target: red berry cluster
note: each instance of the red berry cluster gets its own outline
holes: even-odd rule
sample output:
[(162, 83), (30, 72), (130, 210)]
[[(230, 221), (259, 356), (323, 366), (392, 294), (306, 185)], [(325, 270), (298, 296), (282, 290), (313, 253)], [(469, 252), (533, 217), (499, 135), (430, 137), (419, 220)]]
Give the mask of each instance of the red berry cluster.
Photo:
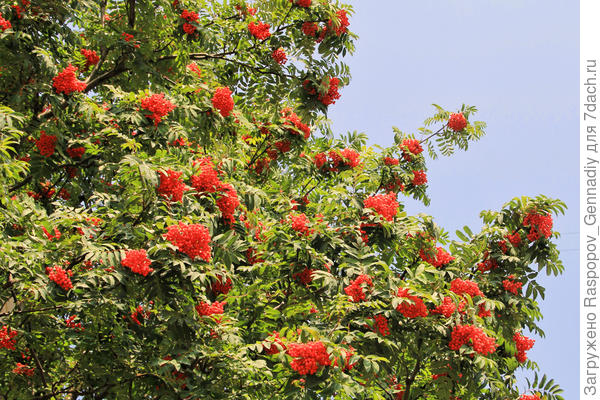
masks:
[(329, 77), (328, 90), (325, 94), (319, 94), (317, 99), (327, 106), (333, 104), (335, 104), (336, 100), (340, 99), (341, 96), (338, 91), (340, 83), (339, 78), (335, 77)]
[(212, 161), (208, 156), (194, 161), (194, 168), (197, 169), (197, 174), (191, 176), (190, 180), (193, 187), (199, 194), (206, 193), (214, 193), (222, 185)]
[(36, 142), (36, 146), (38, 149), (41, 155), (45, 157), (49, 157), (53, 155), (55, 151), (55, 146), (57, 141), (57, 137), (53, 135), (46, 135), (45, 131), (41, 131), (41, 134), (39, 138)]
[(62, 236), (60, 231), (55, 227), (54, 230), (54, 234), (52, 234), (44, 227), (42, 227), (42, 230), (48, 239), (48, 240), (53, 241), (51, 240), (55, 239), (59, 240), (61, 236)]
[(222, 276), (217, 276), (216, 280), (215, 280), (211, 286), (211, 288), (212, 292), (216, 294), (220, 293), (222, 294), (226, 294), (231, 290), (232, 286), (232, 282), (231, 278), (227, 277), (226, 279)]
[(373, 286), (372, 278), (368, 275), (362, 274), (357, 277), (357, 279), (350, 281), (350, 285), (344, 288), (344, 292), (350, 297), (352, 302), (359, 302), (365, 300), (366, 295), (361, 285), (365, 284), (369, 286)]
[(527, 237), (529, 241), (534, 241), (540, 238), (540, 234), (546, 238), (549, 238), (552, 234), (552, 229), (553, 223), (551, 215), (548, 212), (545, 216), (534, 211), (528, 213), (524, 219), (523, 226), (530, 227), (530, 231)]
[(310, 135), (310, 127), (302, 122), (296, 113), (293, 112), (291, 108), (284, 108), (281, 112), (282, 119), (284, 120), (283, 125), (289, 125), (294, 126), (297, 130), (289, 129), (287, 130), (293, 134), (297, 134), (296, 130), (300, 131), (304, 133), (304, 138), (308, 139)]
[(65, 325), (70, 328), (73, 329), (81, 331), (85, 330), (86, 329), (82, 326), (81, 322), (77, 322), (73, 321), (78, 317), (75, 315), (73, 315), (65, 319)]
[(489, 271), (498, 267), (498, 264), (496, 260), (489, 258), (482, 261), (483, 262), (477, 264), (478, 269), (481, 273)]
[(251, 34), (259, 40), (264, 40), (270, 37), (272, 35), (269, 31), (270, 25), (266, 23), (258, 22), (259, 23), (254, 22), (250, 22), (248, 25), (248, 29)]
[(11, 28), (12, 27), (11, 22), (3, 18), (2, 14), (0, 12), (0, 28), (4, 31)]
[(81, 50), (80, 48), (80, 52), (85, 58), (86, 56), (86, 63), (85, 68), (87, 69), (89, 66), (98, 64), (98, 63), (100, 59), (96, 51), (82, 48)]
[[(342, 371), (347, 371), (352, 370), (356, 363), (350, 363), (350, 360), (354, 353), (355, 349), (351, 346), (349, 346), (349, 349), (340, 349), (343, 354), (342, 358), (343, 366), (341, 367)], [(338, 367), (338, 358), (334, 356), (333, 362), (331, 365), (334, 367)]]
[(304, 22), (301, 29), (303, 33), (307, 36), (315, 37), (316, 36), (319, 29), (318, 25), (316, 23), (306, 21), (308, 22)]
[(518, 247), (520, 245), (521, 239), (521, 238), (518, 232), (514, 232), (513, 234), (509, 234), (505, 236), (514, 247)]
[(336, 150), (331, 150), (327, 153), (319, 153), (315, 155), (314, 160), (315, 165), (319, 169), (336, 172), (343, 168), (354, 168), (360, 165), (360, 154), (352, 149), (347, 148), (340, 151)]
[(524, 394), (520, 396), (519, 400), (541, 400), (539, 396), (535, 395), (526, 395)]
[(230, 89), (226, 87), (220, 87), (215, 90), (212, 100), (213, 107), (218, 110), (221, 116), (225, 117), (229, 116), (234, 107), (234, 102), (231, 95), (232, 93)]
[(183, 24), (183, 29), (185, 33), (190, 35), (195, 33), (196, 29), (196, 27), (190, 23), (197, 23), (199, 19), (199, 16), (197, 12), (190, 11), (186, 10), (183, 10), (181, 14), (181, 18), (188, 21)]
[(515, 343), (517, 348), (516, 359), (521, 363), (525, 362), (527, 358), (526, 351), (530, 350), (533, 346), (536, 340), (534, 340), (522, 335), (519, 331), (513, 335), (513, 340)]
[(5, 348), (11, 350), (15, 350), (16, 339), (15, 338), (18, 333), (16, 330), (12, 329), (5, 325), (0, 330), (0, 348)]
[(182, 201), (183, 193), (188, 189), (184, 183), (180, 178), (183, 172), (176, 172), (169, 169), (164, 172), (160, 171), (159, 174), (160, 179), (160, 183), (157, 189), (157, 192), (168, 200), (174, 202), (178, 202)]
[(469, 280), (463, 280), (456, 278), (451, 282), (451, 286), (450, 290), (458, 295), (462, 296), (467, 293), (471, 297), (480, 296), (485, 297), (478, 287), (477, 283)]
[(312, 0), (290, 0), (290, 3), (292, 3), (300, 7), (306, 7), (306, 8), (310, 7), (311, 3)]
[(380, 215), (387, 221), (392, 221), (398, 210), (399, 204), (396, 199), (396, 194), (391, 192), (387, 194), (379, 194), (371, 196), (364, 200), (364, 207), (373, 209), (376, 213)]
[(30, 376), (30, 377), (34, 375), (35, 371), (33, 367), (30, 367), (27, 365), (17, 362), (15, 368), (11, 371), (14, 373), (19, 375)]
[(201, 70), (195, 62), (193, 62), (189, 64), (188, 63), (187, 68), (198, 76), (198, 78), (201, 78), (202, 76), (202, 72)]
[(66, 96), (76, 91), (80, 92), (84, 91), (86, 87), (86, 83), (81, 81), (77, 80), (76, 74), (77, 68), (70, 64), (66, 68), (53, 78), (53, 86), (57, 93), (64, 93)]
[(63, 290), (67, 291), (73, 288), (72, 283), (70, 279), (70, 275), (72, 275), (72, 271), (70, 269), (67, 273), (61, 266), (56, 265), (51, 268), (49, 267), (45, 270), (48, 274), (49, 279), (59, 285)]
[(417, 155), (424, 151), (418, 139), (404, 139), (400, 145), (403, 152), (403, 157), (406, 161), (410, 161), (412, 159), (412, 155)]
[(311, 283), (313, 279), (312, 275), (314, 271), (315, 270), (308, 268), (310, 267), (305, 267), (302, 271), (297, 273), (293, 274), (293, 279), (294, 279), (307, 286)]
[(489, 317), (491, 317), (491, 311), (487, 309), (486, 308), (485, 304), (481, 303), (483, 304), (479, 304), (478, 309), (478, 316), (482, 318)]
[(437, 253), (434, 255), (430, 254), (421, 248), (420, 253), (420, 258), (424, 261), (436, 267), (441, 267), (447, 264), (455, 259), (455, 258), (448, 253), (441, 247), (437, 247)]
[(211, 261), (211, 247), (210, 245), (211, 237), (208, 229), (202, 225), (198, 224), (185, 224), (179, 221), (179, 224), (167, 227), (168, 231), (165, 235), (165, 238), (170, 241), (173, 245), (177, 247), (179, 251), (194, 259), (198, 257), (207, 262)]
[(520, 295), (521, 287), (522, 289), (523, 283), (518, 281), (513, 280), (516, 278), (512, 275), (510, 275), (502, 282), (504, 289), (514, 294), (515, 295)]
[(283, 342), (282, 342), (278, 331), (273, 331), (271, 335), (266, 339), (267, 343), (263, 344), (263, 347), (267, 353), (267, 354), (272, 355), (280, 353), (281, 350), (286, 350), (287, 348)]
[(451, 129), (455, 132), (459, 132), (461, 131), (467, 126), (467, 122), (464, 116), (461, 111), (461, 113), (452, 113), (448, 121), (448, 127)]
[(241, 204), (238, 199), (237, 192), (234, 187), (230, 184), (221, 183), (219, 190), (221, 191), (220, 196), (216, 202), (217, 206), (221, 212), (223, 218), (231, 227), (235, 221), (234, 216), (235, 209)]
[(470, 344), (476, 352), (482, 355), (486, 355), (495, 352), (496, 348), (496, 344), (495, 339), (486, 335), (481, 328), (471, 325), (457, 325), (453, 330), (451, 334), (451, 340), (449, 344), (450, 349), (455, 350), (459, 350), (462, 345)]
[(142, 305), (138, 305), (134, 311), (130, 314), (130, 318), (138, 325), (141, 325), (141, 321), (140, 323), (138, 316), (144, 319), (148, 319), (150, 316), (150, 312), (145, 310)]
[(292, 229), (300, 233), (300, 234), (308, 236), (311, 232), (311, 231), (308, 225), (310, 222), (308, 218), (304, 213), (301, 213), (296, 215), (290, 214), (289, 217), (291, 221), (292, 225)]
[(130, 268), (132, 272), (137, 273), (141, 275), (146, 276), (155, 269), (150, 268), (151, 260), (147, 256), (146, 250), (140, 249), (138, 250), (127, 250), (125, 257), (121, 261), (121, 265), (125, 267)]
[(294, 357), (290, 364), (291, 368), (303, 375), (314, 374), (320, 366), (329, 366), (331, 363), (326, 346), (320, 341), (312, 341), (307, 343), (293, 343), (288, 346), (287, 353), (292, 357)]
[(349, 21), (348, 19), (346, 10), (337, 10), (336, 15), (339, 25), (338, 25), (334, 27), (334, 23), (331, 19), (328, 21), (328, 25), (329, 29), (333, 29), (337, 37), (347, 32), (347, 29), (349, 25)]
[(390, 166), (394, 165), (398, 165), (399, 164), (399, 160), (395, 158), (389, 157), (384, 157), (383, 162), (384, 160), (384, 164)]
[(415, 186), (423, 185), (423, 184), (427, 183), (427, 178), (426, 173), (422, 170), (414, 170), (413, 173), (414, 175), (412, 180), (412, 184)]
[(408, 289), (403, 289), (399, 288), (397, 292), (397, 296), (401, 298), (405, 298), (411, 301), (407, 302), (403, 302), (396, 307), (396, 310), (408, 318), (426, 317), (428, 315), (428, 311), (422, 299), (416, 296), (409, 295)]
[(199, 315), (204, 316), (219, 315), (225, 313), (223, 308), (226, 303), (225, 301), (219, 302), (217, 301), (210, 304), (207, 303), (203, 301), (199, 304), (194, 307)]
[(154, 94), (141, 100), (141, 107), (146, 110), (151, 112), (152, 114), (146, 116), (154, 121), (154, 125), (157, 126), (161, 122), (163, 118), (177, 107), (164, 97), (166, 96), (162, 93), (160, 94)]
[(279, 48), (273, 51), (272, 56), (273, 60), (277, 63), (281, 65), (284, 65), (287, 61), (287, 57), (285, 52), (283, 48), (279, 46)]
[(86, 148), (82, 146), (78, 147), (71, 147), (67, 148), (67, 154), (73, 159), (81, 159), (83, 155), (86, 151)]
[(441, 304), (431, 311), (432, 314), (440, 314), (447, 318), (448, 318), (454, 313), (456, 309), (456, 305), (450, 296), (445, 296)]
[(378, 314), (380, 315), (374, 315), (373, 318), (374, 322), (374, 326), (373, 327), (374, 331), (378, 331), (382, 336), (386, 336), (390, 334), (390, 332), (387, 319), (384, 315)]

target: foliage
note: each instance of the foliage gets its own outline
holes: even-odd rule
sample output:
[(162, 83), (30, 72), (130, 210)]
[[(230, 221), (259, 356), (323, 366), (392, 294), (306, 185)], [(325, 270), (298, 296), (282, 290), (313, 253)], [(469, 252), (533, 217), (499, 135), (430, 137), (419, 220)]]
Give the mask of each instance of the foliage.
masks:
[[(517, 399), (515, 371), (520, 368), (538, 369), (534, 361), (518, 362), (514, 334), (525, 329), (540, 334), (538, 296), (544, 297), (544, 288), (535, 280), (540, 270), (556, 275), (562, 271), (548, 215), (564, 212), (562, 202), (543, 197), (514, 199), (497, 212), (482, 212), (483, 226), (478, 234), (465, 227), (454, 241), (426, 215), (408, 216), (398, 198), (412, 197), (427, 203), (424, 145), (432, 156), (449, 154), (482, 137), (485, 124), (471, 120), (477, 109), (465, 106), (460, 110), (469, 124), (458, 133), (448, 127), (449, 112), (438, 106), (416, 137), (395, 129), (395, 144), (379, 151), (366, 146), (366, 135), (352, 132), (335, 139), (325, 115), (351, 79), (341, 56), (353, 52), (355, 36), (347, 29), (352, 7), (332, 1), (272, 0), (248, 5), (241, 2), (134, 0), (25, 1), (0, 3), (0, 14), (11, 24), (0, 33), (0, 202), (3, 246), (0, 255), (0, 399), (106, 398), (221, 399), (363, 398), (368, 399)], [(536, 379), (531, 388), (544, 399), (561, 399), (558, 385)]]

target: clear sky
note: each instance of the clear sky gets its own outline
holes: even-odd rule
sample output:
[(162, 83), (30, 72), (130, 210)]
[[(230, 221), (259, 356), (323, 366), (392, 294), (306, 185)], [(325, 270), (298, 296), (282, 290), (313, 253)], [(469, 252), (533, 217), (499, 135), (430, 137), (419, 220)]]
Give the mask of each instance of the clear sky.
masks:
[(336, 133), (356, 130), (368, 133), (372, 144), (391, 145), (393, 136), (391, 126), (398, 126), (402, 131), (415, 133), (425, 118), (433, 114), (432, 102), (451, 110), (458, 110), (462, 103), (476, 106), (480, 111), (474, 117), (487, 123), (487, 135), (465, 152), (428, 162), (429, 191), (432, 201), (430, 207), (422, 207), (413, 202), (406, 203), (408, 213), (425, 212), (434, 216), (437, 223), (451, 233), (467, 224), (475, 231), (481, 226), (479, 211), (498, 208), (515, 196), (542, 194), (563, 200), (569, 208), (566, 215), (555, 218), (554, 228), (563, 234), (558, 242), (566, 272), (561, 277), (541, 278), (546, 289), (546, 300), (541, 303), (544, 319), (540, 324), (547, 337), (539, 339), (527, 356), (539, 364), (540, 370), (556, 380), (565, 391), (564, 399), (578, 399), (579, 322), (578, 183), (579, 135), (578, 120), (579, 4), (573, 0), (426, 0), (410, 1), (384, 0), (372, 1), (349, 1), (357, 12), (350, 20), (350, 28), (360, 36), (355, 55), (344, 60), (351, 66), (352, 83), (341, 91), (342, 97), (329, 111)]

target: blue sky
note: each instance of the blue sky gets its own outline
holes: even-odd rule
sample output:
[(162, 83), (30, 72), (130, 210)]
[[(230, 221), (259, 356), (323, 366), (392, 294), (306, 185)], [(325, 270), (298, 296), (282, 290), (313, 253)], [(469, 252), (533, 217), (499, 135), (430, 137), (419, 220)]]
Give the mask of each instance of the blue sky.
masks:
[(578, 105), (579, 3), (572, 0), (547, 0), (543, 2), (530, 0), (430, 0), (408, 1), (379, 0), (351, 2), (356, 13), (350, 20), (350, 28), (360, 36), (355, 56), (345, 58), (352, 71), (352, 83), (341, 91), (342, 97), (329, 111), (336, 133), (356, 130), (368, 133), (372, 144), (391, 145), (393, 136), (391, 126), (398, 126), (402, 131), (415, 133), (425, 118), (433, 114), (432, 102), (455, 111), (464, 103), (476, 106), (480, 111), (474, 117), (487, 123), (487, 135), (465, 152), (428, 162), (429, 191), (432, 201), (430, 207), (422, 207), (413, 202), (406, 203), (408, 213), (425, 212), (434, 216), (437, 223), (451, 233), (467, 224), (475, 231), (481, 226), (479, 212), (485, 209), (498, 209), (507, 201), (516, 196), (542, 194), (563, 200), (569, 208), (566, 215), (555, 218), (554, 228), (563, 234), (558, 242), (566, 272), (560, 277), (541, 278), (547, 288), (546, 299), (541, 305), (544, 318), (540, 325), (547, 335), (544, 339), (536, 338), (536, 344), (527, 355), (539, 364), (541, 373), (546, 373), (563, 387), (565, 399), (578, 399), (579, 251), (578, 161), (579, 157)]

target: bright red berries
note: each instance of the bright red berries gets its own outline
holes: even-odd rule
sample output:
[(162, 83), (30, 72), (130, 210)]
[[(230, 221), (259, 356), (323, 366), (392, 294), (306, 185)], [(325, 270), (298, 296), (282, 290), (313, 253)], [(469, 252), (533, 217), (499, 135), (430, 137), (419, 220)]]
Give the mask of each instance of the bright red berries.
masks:
[(273, 60), (277, 63), (281, 65), (284, 65), (287, 61), (287, 57), (285, 52), (283, 48), (279, 48), (273, 51), (272, 56)]
[(86, 58), (86, 62), (85, 69), (92, 65), (96, 65), (101, 60), (96, 52), (97, 51), (82, 48), (81, 50), (80, 48), (80, 53)]
[(539, 396), (535, 395), (526, 395), (524, 394), (519, 397), (519, 400), (541, 400)]
[(431, 311), (432, 314), (440, 314), (447, 318), (448, 318), (453, 314), (456, 309), (456, 305), (450, 296), (445, 296), (441, 304)]
[(11, 371), (14, 373), (19, 375), (30, 376), (30, 377), (34, 375), (35, 371), (33, 367), (30, 367), (27, 365), (17, 362), (15, 368)]
[(366, 299), (366, 295), (363, 289), (363, 285), (373, 286), (372, 278), (368, 275), (362, 274), (357, 277), (357, 279), (350, 281), (350, 285), (344, 288), (344, 292), (350, 297), (352, 302), (358, 302), (362, 301)]
[(340, 151), (331, 149), (328, 153), (319, 153), (315, 155), (314, 162), (317, 168), (327, 171), (336, 172), (340, 171), (342, 169), (351, 169), (360, 165), (360, 154), (354, 150), (349, 148), (347, 148)]
[(305, 35), (314, 37), (317, 35), (318, 29), (319, 29), (317, 24), (313, 22), (304, 22), (301, 29), (302, 31)]
[(418, 139), (404, 139), (400, 145), (400, 147), (403, 151), (403, 158), (408, 161), (410, 161), (412, 155), (417, 155), (421, 153), (423, 149)]
[(384, 337), (390, 334), (390, 332), (387, 319), (384, 315), (378, 314), (373, 317), (374, 322), (374, 326), (373, 327), (374, 331), (378, 331)]
[(415, 186), (423, 185), (423, 184), (427, 183), (427, 177), (424, 171), (422, 170), (415, 170), (414, 172), (413, 170), (413, 175), (412, 184)]
[(195, 33), (196, 29), (196, 27), (191, 23), (197, 23), (199, 19), (199, 16), (197, 12), (187, 11), (189, 10), (183, 10), (181, 14), (181, 18), (187, 21), (183, 25), (183, 29), (186, 34), (190, 35)]
[(59, 240), (61, 236), (61, 232), (55, 227), (54, 229), (54, 233), (52, 234), (44, 227), (42, 227), (42, 230), (48, 239), (48, 240), (53, 241), (51, 240), (55, 239)]
[(328, 91), (324, 94), (319, 93), (318, 98), (324, 105), (328, 106), (332, 104), (335, 104), (336, 100), (342, 98), (338, 91), (341, 81), (336, 77), (329, 77)]
[(371, 196), (364, 200), (364, 207), (373, 209), (378, 214), (387, 221), (392, 221), (398, 210), (399, 204), (396, 199), (396, 195), (393, 193), (389, 193), (384, 195), (382, 194)]
[(232, 93), (230, 89), (226, 87), (220, 87), (215, 90), (212, 100), (213, 107), (218, 110), (221, 116), (225, 117), (229, 116), (234, 107), (234, 102), (231, 95)]
[(5, 325), (0, 330), (0, 348), (5, 348), (11, 350), (15, 350), (16, 339), (15, 338), (19, 332)]
[(70, 64), (66, 68), (53, 78), (53, 86), (57, 93), (64, 93), (66, 96), (74, 92), (83, 92), (86, 88), (86, 83), (81, 81), (77, 80), (76, 74), (77, 68)]
[(159, 172), (160, 183), (157, 189), (157, 192), (164, 197), (169, 201), (176, 202), (182, 201), (183, 193), (188, 189), (184, 182), (180, 178), (183, 172), (176, 172), (169, 169), (164, 172)]
[(141, 107), (146, 110), (152, 113), (152, 114), (146, 116), (154, 121), (154, 125), (157, 126), (161, 122), (163, 118), (177, 107), (175, 105), (165, 98), (165, 95), (161, 93), (162, 94), (154, 94), (141, 100)]
[(476, 283), (472, 281), (468, 280), (464, 280), (457, 278), (451, 282), (451, 286), (450, 290), (458, 295), (462, 296), (467, 293), (472, 298), (476, 296), (486, 297), (481, 291)]
[(199, 315), (204, 316), (219, 315), (224, 313), (224, 306), (226, 303), (225, 301), (219, 302), (217, 301), (210, 304), (203, 301), (199, 304), (194, 307)]
[(408, 289), (403, 289), (399, 288), (397, 292), (397, 296), (401, 298), (405, 298), (409, 300), (401, 303), (396, 307), (396, 310), (406, 317), (409, 318), (425, 317), (428, 315), (428, 311), (422, 299), (416, 296), (410, 295)]
[(273, 331), (272, 333), (266, 340), (267, 343), (263, 344), (263, 347), (268, 354), (272, 355), (280, 353), (281, 350), (286, 350), (287, 348), (283, 342), (282, 342), (278, 331)]
[(283, 125), (292, 126), (296, 129), (295, 130), (288, 127), (288, 131), (293, 134), (298, 134), (297, 130), (304, 134), (304, 138), (307, 139), (310, 137), (310, 127), (302, 122), (296, 113), (293, 112), (291, 108), (284, 108), (281, 112), (281, 116), (283, 120)]
[(269, 31), (270, 25), (266, 23), (258, 22), (259, 23), (254, 22), (250, 22), (248, 25), (248, 31), (255, 37), (259, 40), (264, 40), (270, 37), (272, 35)]
[(510, 234), (506, 236), (506, 237), (509, 241), (514, 247), (518, 247), (520, 245), (521, 239), (521, 238), (518, 232), (514, 232), (513, 234)]
[(290, 2), (292, 2), (296, 5), (300, 7), (306, 7), (306, 8), (310, 7), (311, 3), (312, 0), (290, 0)]
[(287, 353), (295, 359), (290, 362), (290, 367), (300, 374), (304, 375), (315, 374), (320, 366), (327, 366), (331, 365), (326, 346), (320, 341), (313, 341), (306, 343), (293, 343), (288, 346)]
[(0, 30), (1, 28), (3, 32), (6, 30), (11, 28), (12, 27), (11, 22), (3, 18), (2, 14), (0, 12)]
[(518, 281), (513, 280), (515, 279), (513, 275), (509, 275), (502, 283), (505, 290), (514, 294), (515, 295), (520, 295), (521, 287), (522, 289), (523, 283)]
[(212, 250), (210, 245), (211, 237), (207, 228), (199, 224), (185, 224), (179, 221), (179, 225), (169, 225), (167, 234), (165, 234), (165, 238), (178, 248), (179, 251), (187, 255), (192, 259), (199, 258), (207, 262), (211, 261), (211, 252)]
[(420, 258), (424, 261), (436, 267), (441, 267), (447, 264), (455, 259), (455, 258), (448, 253), (441, 247), (437, 247), (436, 252), (433, 256), (429, 254), (425, 250), (421, 249), (420, 252)]
[(308, 218), (303, 212), (297, 215), (289, 215), (292, 225), (292, 229), (300, 233), (300, 234), (308, 236), (310, 233), (309, 224), (310, 222)]
[(75, 330), (84, 331), (85, 329), (81, 323), (82, 322), (74, 322), (77, 317), (77, 315), (73, 315), (65, 319), (65, 325), (70, 328)]
[(467, 126), (467, 122), (464, 116), (461, 111), (461, 113), (452, 113), (448, 121), (448, 127), (451, 129), (455, 132), (459, 132), (461, 131)]
[(536, 340), (534, 340), (522, 335), (519, 331), (513, 335), (513, 340), (515, 343), (517, 348), (517, 352), (515, 356), (517, 360), (521, 363), (525, 362), (527, 358), (526, 351), (530, 350), (533, 346)]
[(216, 192), (221, 185), (218, 175), (213, 163), (209, 157), (204, 157), (194, 161), (194, 170), (198, 172), (190, 178), (191, 183), (193, 187), (199, 194)]
[(312, 275), (314, 271), (315, 270), (308, 268), (310, 267), (305, 267), (301, 272), (293, 274), (293, 278), (306, 286), (308, 286), (312, 281), (313, 280)]
[(525, 217), (523, 222), (523, 226), (530, 227), (530, 231), (527, 237), (529, 241), (534, 241), (540, 238), (540, 234), (546, 238), (549, 238), (552, 234), (552, 229), (553, 223), (551, 215), (548, 213), (544, 215), (540, 214), (535, 211), (530, 211)]
[(348, 19), (346, 10), (341, 9), (336, 12), (336, 16), (338, 24), (334, 24), (333, 20), (330, 19), (328, 22), (329, 29), (333, 29), (336, 35), (339, 36), (346, 32), (349, 25), (349, 21)]
[(201, 70), (195, 62), (193, 62), (187, 65), (187, 69), (188, 69), (197, 75), (198, 79), (202, 77), (202, 72)]
[(228, 294), (232, 287), (232, 282), (231, 278), (228, 277), (226, 278), (222, 276), (217, 276), (216, 280), (215, 280), (211, 286), (211, 291), (216, 294)]
[(221, 183), (219, 188), (221, 192), (220, 196), (216, 203), (218, 207), (222, 214), (223, 219), (231, 226), (235, 222), (234, 215), (235, 210), (240, 204), (235, 188), (230, 184)]
[(38, 149), (41, 155), (45, 157), (49, 157), (53, 155), (55, 151), (55, 146), (57, 141), (57, 137), (53, 135), (48, 135), (42, 130), (39, 138), (36, 142), (36, 146)]
[(151, 260), (148, 259), (147, 255), (146, 250), (141, 249), (139, 250), (130, 250), (126, 252), (125, 257), (121, 261), (121, 265), (130, 269), (133, 272), (145, 276), (149, 273), (154, 271), (154, 269), (150, 268)]
[(449, 344), (450, 349), (455, 350), (459, 350), (462, 345), (471, 345), (476, 352), (482, 355), (486, 355), (495, 352), (496, 348), (496, 344), (495, 339), (486, 335), (481, 328), (471, 325), (456, 325), (451, 334), (451, 340)]
[(71, 271), (67, 272), (61, 267), (57, 265), (51, 268), (47, 268), (48, 277), (65, 291), (71, 290), (73, 286), (70, 279), (70, 275)]

